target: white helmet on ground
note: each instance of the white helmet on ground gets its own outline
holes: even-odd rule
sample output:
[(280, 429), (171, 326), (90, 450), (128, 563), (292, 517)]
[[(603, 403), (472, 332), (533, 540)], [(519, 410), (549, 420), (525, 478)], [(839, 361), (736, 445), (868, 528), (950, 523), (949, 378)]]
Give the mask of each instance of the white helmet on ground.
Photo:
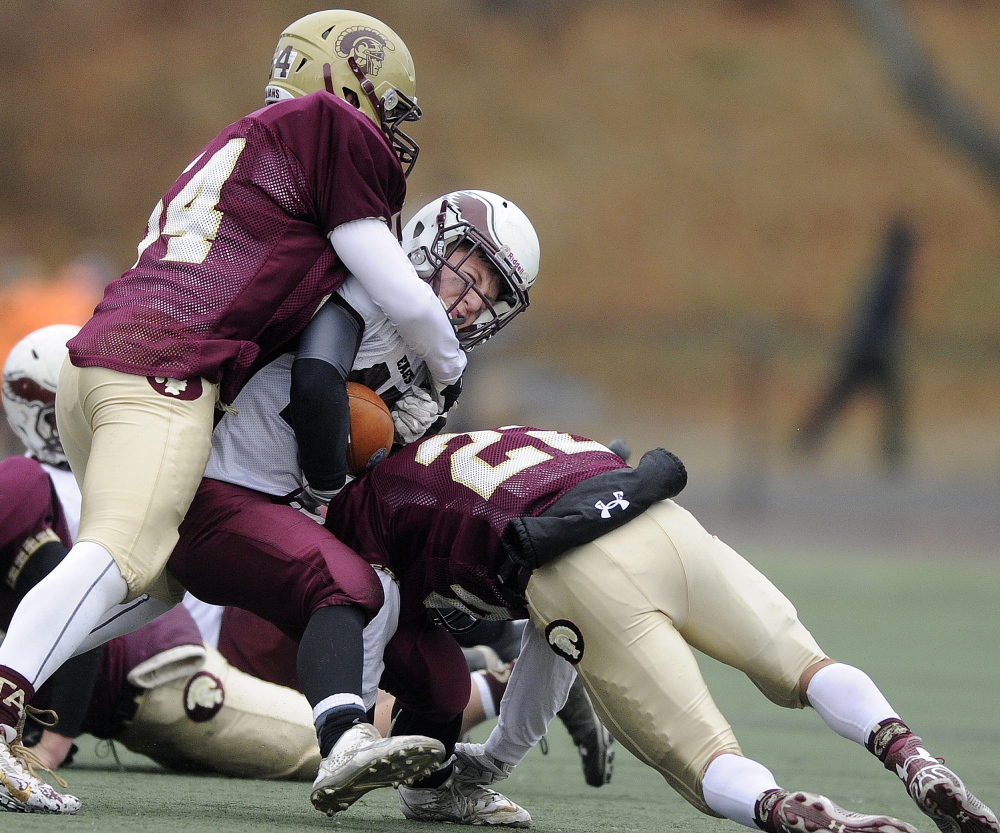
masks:
[[(493, 193), (477, 189), (452, 192), (426, 205), (415, 214), (403, 230), (402, 244), (418, 274), (438, 292), (442, 269), (450, 269), (466, 283), (466, 292), (477, 292), (485, 305), (476, 320), (456, 328), (462, 349), (467, 350), (492, 336), (528, 306), (528, 292), (534, 283), (539, 269), (540, 247), (537, 235), (527, 216), (512, 201)], [(501, 290), (495, 303), (482, 296), (471, 279), (448, 262), (447, 257), (463, 244), (471, 252), (480, 254), (500, 279)]]
[(49, 325), (27, 335), (13, 347), (4, 364), (2, 375), (2, 401), (10, 425), (32, 456), (41, 462), (56, 466), (68, 465), (57, 430), (55, 418), (55, 395), (61, 367), (68, 352), (66, 342), (77, 334), (81, 328), (74, 325)]

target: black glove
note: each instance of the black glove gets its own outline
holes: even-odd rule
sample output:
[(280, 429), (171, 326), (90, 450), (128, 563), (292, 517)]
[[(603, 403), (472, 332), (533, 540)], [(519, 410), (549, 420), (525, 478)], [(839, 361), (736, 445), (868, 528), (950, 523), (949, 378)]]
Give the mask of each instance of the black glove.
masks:
[(456, 403), (462, 391), (462, 378), (459, 378), (457, 381), (439, 390), (436, 389), (436, 397), (440, 410), (442, 414), (447, 413)]

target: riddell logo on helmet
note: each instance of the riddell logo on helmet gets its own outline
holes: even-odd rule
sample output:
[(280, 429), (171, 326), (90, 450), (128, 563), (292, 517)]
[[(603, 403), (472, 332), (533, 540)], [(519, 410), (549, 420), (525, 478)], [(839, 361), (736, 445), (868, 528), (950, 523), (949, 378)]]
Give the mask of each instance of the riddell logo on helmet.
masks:
[(377, 77), (384, 63), (386, 50), (395, 51), (395, 45), (383, 35), (368, 27), (357, 26), (346, 29), (338, 38), (335, 44), (335, 51), (340, 57), (345, 58), (353, 57), (362, 71), (368, 76)]

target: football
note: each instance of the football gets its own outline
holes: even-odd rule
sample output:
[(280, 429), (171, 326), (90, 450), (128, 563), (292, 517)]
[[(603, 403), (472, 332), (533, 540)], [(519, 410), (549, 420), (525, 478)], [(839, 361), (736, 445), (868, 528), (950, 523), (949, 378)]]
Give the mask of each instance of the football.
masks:
[(350, 413), (350, 428), (347, 455), (348, 467), (352, 475), (359, 476), (386, 457), (391, 449), (394, 437), (394, 424), (389, 410), (381, 398), (371, 389), (359, 383), (347, 382)]

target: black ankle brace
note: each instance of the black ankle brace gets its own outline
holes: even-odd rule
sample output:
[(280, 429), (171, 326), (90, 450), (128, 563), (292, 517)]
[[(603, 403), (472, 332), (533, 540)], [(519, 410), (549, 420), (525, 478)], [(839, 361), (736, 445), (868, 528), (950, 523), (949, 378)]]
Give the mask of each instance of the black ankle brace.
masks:
[(890, 748), (896, 740), (912, 733), (908, 726), (897, 718), (890, 718), (879, 723), (865, 743), (866, 748), (884, 764)]
[(325, 714), (321, 725), (317, 727), (317, 734), (321, 754), (325, 757), (344, 733), (357, 724), (366, 722), (367, 716), (364, 710), (359, 706), (347, 706), (334, 708)]

